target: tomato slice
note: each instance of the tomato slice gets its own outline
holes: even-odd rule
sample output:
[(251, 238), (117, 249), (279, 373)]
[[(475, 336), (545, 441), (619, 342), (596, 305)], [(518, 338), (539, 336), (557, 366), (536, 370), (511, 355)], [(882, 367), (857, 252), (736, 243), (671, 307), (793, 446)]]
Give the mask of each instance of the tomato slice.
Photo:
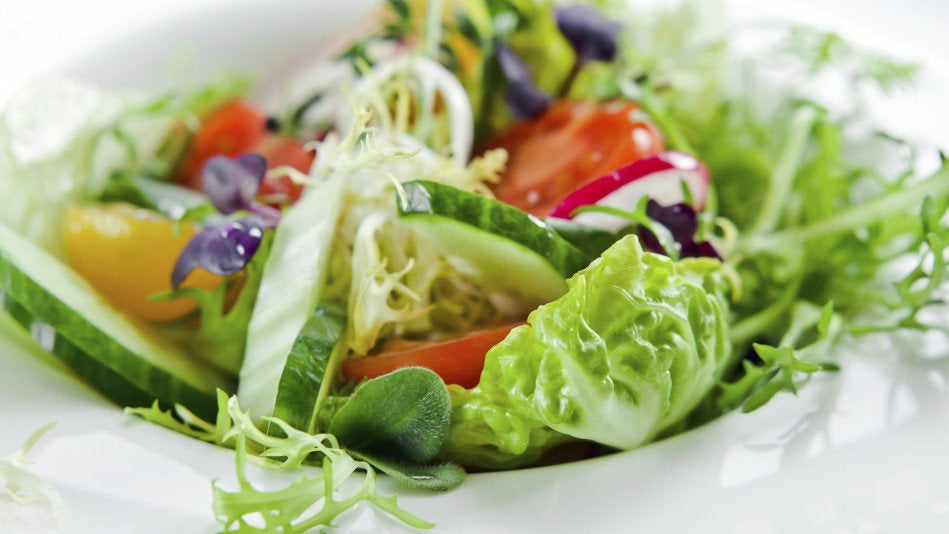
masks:
[(533, 120), (519, 123), (489, 143), (488, 148), (505, 148), (508, 152), (508, 166), (500, 182), (493, 190), (497, 198), (537, 216), (544, 216), (572, 191), (620, 167), (643, 157), (656, 155), (665, 149), (657, 127), (643, 119), (638, 105), (632, 102), (616, 102), (598, 103), (586, 100), (576, 101), (558, 101)]
[(201, 173), (204, 164), (211, 156), (220, 155), (234, 157), (250, 151), (252, 147), (261, 141), (265, 135), (267, 117), (255, 107), (243, 100), (236, 99), (226, 102), (203, 118), (201, 128), (196, 132), (189, 149), (179, 169), (179, 182), (196, 190), (202, 190)]
[[(231, 100), (205, 116), (201, 127), (196, 134), (178, 172), (178, 182), (195, 190), (202, 190), (201, 174), (205, 162), (213, 156), (220, 155), (235, 157), (252, 151), (266, 158), (270, 169), (282, 166), (290, 166), (302, 172), (308, 172), (314, 158), (313, 153), (304, 149), (303, 143), (289, 136), (272, 133), (267, 130), (267, 117), (254, 106), (243, 100)], [(291, 204), (297, 200), (304, 187), (287, 177), (271, 177), (267, 176), (257, 194), (263, 201), (276, 206)]]
[(380, 349), (380, 354), (346, 360), (342, 365), (342, 373), (347, 380), (356, 381), (381, 376), (400, 368), (418, 366), (432, 370), (441, 377), (446, 384), (456, 384), (468, 389), (475, 387), (479, 382), (486, 354), (490, 348), (502, 341), (513, 328), (524, 323), (516, 323), (493, 328), (474, 331), (462, 337), (449, 340), (418, 341), (395, 340), (385, 343)]
[[(283, 166), (289, 166), (304, 173), (308, 173), (314, 159), (314, 153), (305, 149), (303, 143), (291, 137), (282, 135), (268, 134), (249, 150), (258, 153), (266, 159), (271, 169)], [(285, 176), (274, 177), (266, 176), (257, 194), (262, 201), (272, 205), (284, 205), (291, 204), (299, 199), (304, 186)]]

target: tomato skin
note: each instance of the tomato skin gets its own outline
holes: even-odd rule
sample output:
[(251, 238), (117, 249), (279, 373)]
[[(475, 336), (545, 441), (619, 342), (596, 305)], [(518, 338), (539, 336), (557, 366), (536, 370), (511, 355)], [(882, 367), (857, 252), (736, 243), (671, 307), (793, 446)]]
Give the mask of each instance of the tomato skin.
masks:
[[(205, 162), (213, 156), (220, 155), (234, 157), (251, 152), (258, 153), (266, 159), (270, 169), (282, 166), (290, 166), (302, 172), (308, 172), (314, 158), (313, 153), (304, 149), (303, 143), (289, 136), (272, 133), (267, 130), (267, 117), (255, 107), (242, 100), (231, 100), (208, 114), (203, 120), (202, 126), (195, 135), (179, 169), (178, 182), (195, 190), (203, 190), (201, 173)], [(258, 195), (267, 202), (276, 205), (291, 204), (297, 200), (302, 192), (303, 186), (284, 176), (272, 177), (267, 176), (262, 183)]]
[[(308, 173), (314, 159), (314, 151), (306, 150), (301, 142), (288, 136), (272, 134), (267, 134), (249, 151), (258, 153), (266, 159), (270, 169), (285, 166), (289, 166), (304, 173)], [(276, 205), (285, 204), (291, 204), (299, 199), (303, 189), (303, 185), (292, 180), (286, 176), (273, 177), (267, 176), (262, 183), (257, 196), (267, 203)]]
[[(65, 240), (67, 263), (116, 306), (133, 315), (149, 321), (164, 321), (176, 319), (196, 309), (197, 302), (188, 298), (150, 301), (150, 296), (171, 290), (171, 272), (180, 253), (196, 230), (191, 225), (182, 225), (176, 233), (175, 223), (148, 210), (140, 209), (128, 204), (116, 203), (70, 208), (66, 215)], [(222, 282), (224, 278), (197, 268), (184, 282), (183, 286), (212, 290)]]
[(444, 341), (414, 341), (396, 340), (384, 344), (380, 354), (356, 358), (345, 361), (342, 365), (342, 373), (347, 380), (356, 381), (381, 376), (400, 368), (417, 366), (432, 370), (441, 377), (446, 384), (456, 384), (468, 389), (475, 387), (479, 382), (486, 354), (490, 348), (502, 341), (513, 328), (524, 323), (516, 323), (493, 328), (474, 331), (462, 337)]
[(508, 164), (500, 182), (493, 190), (498, 199), (538, 216), (544, 216), (572, 191), (624, 165), (641, 158), (656, 155), (665, 149), (657, 127), (639, 118), (639, 106), (632, 102), (616, 102), (598, 103), (586, 100), (574, 101), (563, 100), (555, 103), (535, 119), (519, 123), (489, 143), (488, 148), (505, 148), (508, 152)]
[(202, 125), (193, 138), (189, 149), (179, 169), (179, 182), (193, 189), (202, 190), (201, 173), (204, 164), (211, 156), (220, 155), (235, 157), (250, 151), (252, 147), (261, 141), (266, 133), (267, 117), (255, 107), (243, 100), (236, 99), (227, 102), (209, 113), (202, 121)]

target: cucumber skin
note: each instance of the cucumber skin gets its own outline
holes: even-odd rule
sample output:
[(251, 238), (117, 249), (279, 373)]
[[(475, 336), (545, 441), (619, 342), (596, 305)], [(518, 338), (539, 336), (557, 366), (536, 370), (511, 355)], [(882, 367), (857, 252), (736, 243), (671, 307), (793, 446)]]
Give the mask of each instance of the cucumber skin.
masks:
[[(109, 399), (122, 406), (149, 406), (155, 398), (110, 369), (102, 365), (63, 336), (54, 333), (52, 346), (43, 346), (43, 348), (67, 364), (72, 371), (90, 383), (97, 385), (96, 389)], [(5, 296), (3, 300), (3, 308), (36, 339), (33, 329), (37, 323), (46, 324), (35, 320), (32, 314), (17, 301)]]
[(281, 419), (295, 428), (315, 432), (316, 428), (311, 428), (318, 397), (326, 375), (331, 357), (340, 344), (345, 324), (344, 308), (325, 304), (321, 304), (307, 321), (295, 340), (288, 356), (280, 379), (273, 413), (273, 417)]
[(568, 278), (588, 265), (592, 258), (562, 237), (541, 220), (518, 209), (497, 200), (461, 190), (451, 186), (423, 180), (404, 183), (405, 203), (399, 202), (399, 216), (405, 219), (435, 215), (451, 219), (510, 240), (527, 248), (546, 259), (549, 264), (564, 277)]
[[(0, 289), (3, 293), (4, 308), (31, 333), (34, 323), (48, 324), (55, 332), (52, 347), (44, 347), (74, 370), (112, 401), (124, 406), (150, 406), (156, 398), (166, 408), (180, 403), (200, 417), (213, 420), (218, 410), (214, 387), (201, 389), (181, 379), (166, 369), (155, 366), (117, 342), (84, 317), (84, 312), (68, 306), (22, 271), (4, 252), (0, 249)], [(233, 390), (233, 384), (209, 379), (208, 383), (219, 382), (218, 387)]]

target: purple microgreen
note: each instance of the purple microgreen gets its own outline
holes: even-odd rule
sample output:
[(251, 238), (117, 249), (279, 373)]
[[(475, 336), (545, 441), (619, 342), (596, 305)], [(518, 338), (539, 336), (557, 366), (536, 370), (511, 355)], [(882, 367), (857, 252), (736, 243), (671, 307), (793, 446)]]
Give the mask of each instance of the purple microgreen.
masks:
[(517, 118), (523, 120), (531, 119), (541, 113), (550, 105), (551, 99), (536, 86), (529, 68), (506, 43), (498, 42), (496, 48), (496, 53), (499, 67), (507, 82), (504, 96), (504, 100), (513, 115)]
[[(695, 242), (695, 233), (698, 227), (697, 215), (693, 207), (685, 203), (680, 203), (664, 206), (649, 198), (646, 208), (646, 213), (649, 218), (665, 227), (671, 234), (674, 240), (679, 246), (679, 257), (709, 257), (722, 259), (720, 255), (710, 242)], [(639, 237), (645, 247), (655, 252), (668, 254), (654, 233), (647, 228), (641, 225), (638, 232)]]
[(617, 37), (622, 27), (620, 23), (606, 18), (597, 10), (593, 7), (581, 5), (558, 6), (554, 12), (557, 27), (561, 33), (571, 45), (574, 50), (576, 57), (573, 67), (561, 87), (559, 94), (564, 97), (569, 93), (572, 86), (583, 65), (590, 61), (610, 61), (615, 57), (617, 48)]
[(182, 251), (174, 267), (171, 278), (172, 288), (177, 289), (194, 269), (200, 267), (214, 274), (223, 275), (233, 274), (245, 267), (257, 251), (263, 238), (266, 225), (263, 219), (256, 215), (248, 215), (235, 220), (227, 220), (222, 223), (205, 227), (192, 238)]
[(595, 8), (582, 5), (559, 6), (555, 10), (555, 15), (557, 26), (562, 35), (570, 42), (579, 60), (584, 62), (591, 60), (611, 61), (615, 57), (617, 37), (622, 27), (620, 23), (606, 18)]
[(202, 186), (212, 203), (221, 213), (230, 214), (240, 210), (250, 210), (256, 194), (259, 189), (267, 170), (267, 160), (260, 155), (255, 153), (250, 153), (234, 158), (223, 156), (215, 156), (208, 159), (202, 170)]

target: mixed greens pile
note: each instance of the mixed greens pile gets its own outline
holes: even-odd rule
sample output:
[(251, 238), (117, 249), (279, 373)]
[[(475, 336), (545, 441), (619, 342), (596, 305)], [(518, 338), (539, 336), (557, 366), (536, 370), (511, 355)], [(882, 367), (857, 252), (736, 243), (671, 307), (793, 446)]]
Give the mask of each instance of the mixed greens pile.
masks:
[[(214, 512), (226, 530), (300, 531), (327, 524), (362, 499), (415, 527), (431, 527), (376, 491), (377, 471), (413, 488), (441, 491), (460, 485), (466, 469), (495, 470), (544, 463), (551, 453), (578, 458), (630, 448), (695, 427), (734, 409), (755, 410), (783, 391), (793, 393), (816, 372), (837, 370), (832, 349), (843, 337), (904, 329), (927, 330), (925, 310), (938, 304), (947, 272), (949, 169), (942, 154), (935, 172), (919, 173), (913, 145), (863, 124), (860, 94), (907, 84), (915, 69), (852, 48), (835, 35), (792, 26), (776, 33), (766, 62), (737, 55), (715, 14), (695, 3), (659, 13), (632, 11), (627, 5), (559, 6), (540, 0), (388, 1), (376, 31), (351, 44), (338, 58), (305, 74), (315, 82), (304, 96), (268, 104), (267, 139), (296, 140), (311, 154), (305, 165), (275, 165), (259, 153), (211, 155), (197, 167), (197, 187), (181, 178), (213, 111), (247, 95), (253, 86), (240, 77), (151, 100), (110, 95), (74, 82), (52, 82), (12, 100), (0, 121), (0, 194), (10, 207), (0, 214), (0, 285), (5, 309), (26, 326), (49, 325), (57, 335), (51, 350), (130, 412), (194, 438), (237, 449), (238, 488), (214, 487)], [(598, 213), (622, 221), (618, 230), (532, 214), (500, 200), (516, 145), (498, 141), (524, 125), (541, 124), (575, 102), (604, 113), (620, 103), (636, 103), (622, 115), (656, 136), (647, 159), (667, 148), (695, 156), (712, 176), (700, 203), (683, 181), (680, 201), (661, 204), (647, 195), (627, 206), (590, 205), (570, 213)], [(128, 220), (162, 220), (178, 243), (166, 287), (151, 294), (149, 302), (193, 302), (173, 318), (151, 319), (131, 313), (107, 326), (78, 304), (113, 307), (84, 282), (47, 282), (76, 276), (25, 272), (29, 262), (68, 263), (105, 293), (79, 264), (97, 245), (75, 235)], [(854, 106), (839, 110), (779, 80), (786, 76), (814, 80), (841, 75)], [(268, 492), (252, 487), (243, 474), (247, 460), (282, 469), (321, 465), (284, 489)], [(472, 384), (453, 378), (465, 349), (439, 342), (462, 339), (465, 347), (503, 324), (501, 335), (481, 350)], [(386, 357), (433, 343), (445, 353), (361, 375)], [(624, 142), (607, 127), (577, 131), (607, 145)], [(340, 495), (339, 489), (357, 470), (365, 475), (357, 492)], [(203, 270), (220, 276), (204, 287), (189, 277)], [(913, 267), (885, 279), (900, 259)]]

